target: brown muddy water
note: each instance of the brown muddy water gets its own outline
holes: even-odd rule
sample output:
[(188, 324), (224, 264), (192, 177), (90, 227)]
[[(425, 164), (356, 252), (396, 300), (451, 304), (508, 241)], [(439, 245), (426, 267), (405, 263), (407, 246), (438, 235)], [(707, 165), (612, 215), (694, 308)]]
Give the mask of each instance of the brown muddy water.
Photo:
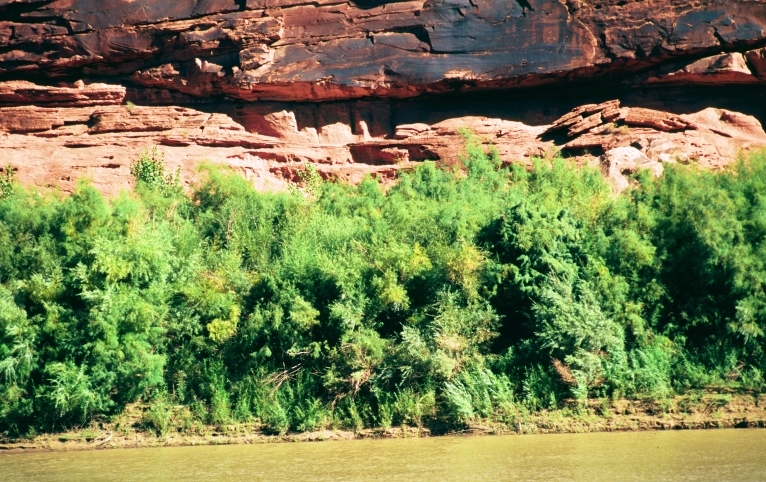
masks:
[(292, 480), (371, 481), (383, 480), (452, 481), (578, 480), (587, 481), (766, 481), (766, 430), (760, 429), (722, 430), (467, 437), (456, 436), (413, 439), (362, 440), (355, 441), (107, 450), (75, 452), (23, 453), (0, 453), (0, 481), (172, 481), (176, 480), (233, 481), (288, 481)]

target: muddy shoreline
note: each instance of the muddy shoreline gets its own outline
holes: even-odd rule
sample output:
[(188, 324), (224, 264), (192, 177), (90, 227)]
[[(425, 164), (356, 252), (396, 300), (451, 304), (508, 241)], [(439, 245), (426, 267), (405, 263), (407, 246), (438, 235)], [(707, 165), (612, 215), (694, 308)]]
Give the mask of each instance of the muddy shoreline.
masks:
[(240, 423), (216, 426), (201, 425), (183, 430), (173, 426), (167, 433), (160, 435), (142, 425), (141, 414), (146, 407), (136, 406), (109, 422), (94, 423), (87, 427), (60, 433), (44, 434), (25, 439), (0, 439), (0, 453), (96, 450), (153, 447), (310, 442), (337, 440), (404, 438), (440, 436), (477, 436), (481, 435), (570, 433), (738, 428), (766, 428), (766, 405), (758, 394), (722, 394), (711, 393), (701, 396), (685, 395), (662, 401), (590, 399), (586, 404), (570, 403), (562, 409), (532, 413), (519, 412), (510, 422), (479, 421), (460, 428), (448, 428), (432, 424), (419, 427), (408, 426), (354, 430), (329, 427), (323, 430), (269, 435), (260, 423)]

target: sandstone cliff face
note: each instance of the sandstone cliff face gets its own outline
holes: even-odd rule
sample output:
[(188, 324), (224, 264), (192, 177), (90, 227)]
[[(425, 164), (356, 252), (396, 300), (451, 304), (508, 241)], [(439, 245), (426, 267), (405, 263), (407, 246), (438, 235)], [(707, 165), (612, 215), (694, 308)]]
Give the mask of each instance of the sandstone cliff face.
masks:
[[(428, 159), (449, 165), (458, 161), (463, 151), (462, 129), (469, 129), (488, 149), (491, 144), (506, 162), (528, 162), (534, 157), (550, 157), (562, 151), (583, 163), (601, 163), (604, 173), (621, 189), (628, 185), (623, 174), (643, 166), (659, 174), (666, 162), (693, 162), (716, 169), (734, 160), (740, 151), (766, 146), (766, 134), (757, 118), (726, 110), (710, 108), (686, 116), (646, 108), (622, 106), (618, 100), (580, 106), (548, 125), (532, 126), (519, 122), (483, 117), (456, 117), (433, 123), (398, 124), (390, 135), (383, 131), (373, 134), (364, 120), (359, 120), (354, 133), (350, 124), (342, 122), (299, 128), (295, 112), (286, 110), (265, 114), (243, 108), (228, 115), (175, 106), (98, 105), (99, 95), (91, 106), (42, 107), (24, 106), (0, 108), (0, 156), (15, 169), (20, 180), (25, 184), (71, 191), (79, 178), (90, 178), (96, 187), (110, 195), (131, 187), (130, 163), (146, 146), (158, 146), (165, 154), (170, 169), (180, 168), (186, 183), (196, 180), (196, 167), (202, 160), (228, 166), (252, 181), (259, 190), (280, 190), (299, 180), (298, 171), (312, 163), (323, 178), (355, 183), (368, 174), (385, 183), (394, 179), (399, 171), (409, 169)], [(60, 103), (68, 98), (77, 103), (93, 92), (120, 92), (116, 86), (81, 87), (82, 95), (58, 89), (50, 94)]]
[(113, 193), (130, 185), (129, 163), (145, 146), (160, 145), (171, 167), (181, 167), (187, 179), (194, 179), (194, 166), (203, 159), (235, 167), (262, 189), (280, 189), (297, 179), (296, 171), (313, 162), (323, 176), (356, 182), (368, 173), (385, 181), (427, 159), (450, 164), (460, 156), (462, 126), (475, 131), (486, 145), (495, 145), (505, 160), (526, 162), (533, 156), (547, 157), (561, 150), (583, 162), (600, 162), (606, 175), (623, 187), (622, 173), (643, 165), (659, 173), (664, 162), (699, 162), (714, 169), (732, 161), (740, 150), (766, 145), (760, 121), (766, 121), (766, 0), (587, 0), (437, 0), (415, 1), (357, 0), (0, 0), (0, 154), (26, 183), (72, 190), (78, 177), (90, 177), (101, 190)]
[[(411, 96), (427, 92), (548, 83), (570, 78), (629, 73), (677, 60), (676, 72), (706, 55), (753, 50), (766, 40), (766, 1), (762, 0), (618, 0), (437, 0), (415, 1), (360, 0), (170, 0), (0, 0), (0, 80), (113, 77), (144, 87), (157, 87), (196, 96), (223, 95), (240, 100), (322, 100), (380, 96)], [(739, 56), (734, 70), (753, 82), (764, 74), (762, 55)], [(704, 77), (710, 66), (697, 65), (684, 72)], [(673, 74), (672, 68), (659, 76)]]

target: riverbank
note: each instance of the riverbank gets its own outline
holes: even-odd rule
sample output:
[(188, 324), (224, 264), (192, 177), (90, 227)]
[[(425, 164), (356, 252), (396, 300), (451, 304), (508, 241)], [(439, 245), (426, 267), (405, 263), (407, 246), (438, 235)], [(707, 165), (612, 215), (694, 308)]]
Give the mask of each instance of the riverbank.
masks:
[(444, 427), (437, 424), (426, 424), (420, 427), (409, 426), (354, 430), (330, 427), (317, 431), (271, 435), (264, 431), (265, 427), (258, 423), (242, 423), (219, 426), (199, 424), (170, 427), (163, 436), (146, 428), (145, 413), (150, 407), (135, 405), (108, 422), (97, 423), (82, 429), (52, 434), (45, 434), (26, 439), (0, 440), (0, 450), (5, 452), (60, 451), (175, 446), (250, 444), (386, 438), (403, 438), (458, 435), (540, 434), (695, 429), (750, 428), (766, 428), (766, 405), (757, 393), (696, 393), (659, 401), (639, 400), (589, 400), (587, 404), (568, 403), (563, 409), (528, 413), (521, 410), (511, 423), (486, 421), (473, 423), (462, 428)]

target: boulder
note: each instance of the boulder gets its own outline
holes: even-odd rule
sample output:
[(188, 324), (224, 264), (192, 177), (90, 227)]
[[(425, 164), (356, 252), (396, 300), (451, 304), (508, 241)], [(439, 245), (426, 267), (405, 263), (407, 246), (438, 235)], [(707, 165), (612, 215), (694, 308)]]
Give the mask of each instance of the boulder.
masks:
[(689, 62), (682, 65), (674, 64), (662, 68), (658, 76), (649, 78), (647, 82), (652, 83), (676, 83), (709, 84), (755, 83), (759, 81), (752, 73), (743, 54), (738, 52), (725, 53)]
[(627, 146), (612, 149), (604, 153), (601, 159), (601, 165), (606, 177), (613, 185), (615, 191), (620, 192), (627, 188), (630, 184), (626, 175), (634, 173), (639, 169), (647, 169), (658, 177), (662, 175), (663, 169), (662, 164), (649, 158), (640, 151), (633, 147)]

